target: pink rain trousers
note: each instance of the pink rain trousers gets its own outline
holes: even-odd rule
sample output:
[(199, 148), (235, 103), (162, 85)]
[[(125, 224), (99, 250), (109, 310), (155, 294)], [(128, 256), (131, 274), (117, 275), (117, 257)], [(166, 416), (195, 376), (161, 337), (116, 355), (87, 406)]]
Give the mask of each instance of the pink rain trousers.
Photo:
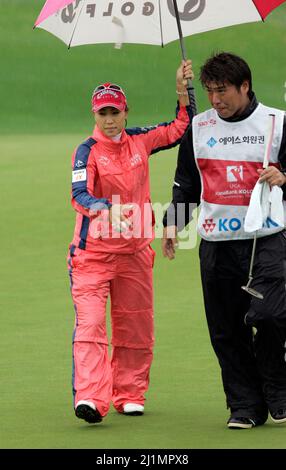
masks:
[[(108, 412), (111, 401), (116, 409), (122, 413), (124, 403), (131, 402), (144, 405), (144, 393), (148, 390), (149, 380), (149, 373), (153, 357), (154, 331), (152, 272), (155, 254), (151, 247), (147, 246), (144, 250), (131, 254), (94, 253), (76, 248), (72, 256), (68, 255), (68, 262), (71, 281), (71, 290), (76, 313), (73, 346), (73, 375), (74, 405), (80, 400), (88, 400), (93, 402), (101, 415), (105, 416)], [(111, 299), (111, 312), (112, 344), (111, 359), (109, 358), (108, 343), (106, 328), (106, 304), (109, 295)]]

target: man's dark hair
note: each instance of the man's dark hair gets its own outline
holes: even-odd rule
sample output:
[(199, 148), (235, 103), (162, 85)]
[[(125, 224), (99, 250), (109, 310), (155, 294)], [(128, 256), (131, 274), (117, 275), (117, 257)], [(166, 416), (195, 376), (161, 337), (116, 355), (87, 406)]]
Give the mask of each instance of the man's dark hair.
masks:
[(233, 85), (239, 90), (244, 81), (248, 81), (249, 87), (248, 95), (252, 96), (252, 76), (251, 71), (247, 63), (240, 57), (234, 54), (225, 52), (215, 54), (209, 58), (201, 68), (200, 75), (200, 80), (203, 87), (207, 86), (209, 82), (214, 82), (218, 84), (227, 82)]

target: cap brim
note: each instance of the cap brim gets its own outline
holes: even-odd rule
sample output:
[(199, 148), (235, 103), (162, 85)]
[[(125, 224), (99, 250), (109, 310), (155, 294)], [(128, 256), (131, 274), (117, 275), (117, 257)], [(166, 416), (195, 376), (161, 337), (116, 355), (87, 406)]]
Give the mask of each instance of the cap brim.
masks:
[(107, 107), (111, 107), (119, 110), (120, 111), (124, 111), (125, 109), (125, 105), (123, 104), (117, 104), (119, 105), (112, 103), (108, 103), (108, 102), (101, 105), (95, 106), (93, 107), (93, 111), (96, 112), (102, 109)]

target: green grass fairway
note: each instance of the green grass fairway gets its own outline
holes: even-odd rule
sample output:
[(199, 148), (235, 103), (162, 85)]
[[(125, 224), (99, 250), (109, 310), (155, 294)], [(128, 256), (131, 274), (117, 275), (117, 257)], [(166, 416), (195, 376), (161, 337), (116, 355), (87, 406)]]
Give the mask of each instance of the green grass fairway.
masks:
[[(74, 225), (74, 213), (70, 204), (70, 162), (73, 148), (89, 135), (93, 123), (89, 107), (91, 91), (98, 82), (109, 80), (121, 84), (127, 92), (130, 111), (128, 125), (146, 125), (171, 119), (175, 104), (175, 70), (180, 60), (179, 42), (175, 42), (165, 47), (126, 45), (119, 51), (108, 45), (78, 47), (68, 51), (65, 45), (44, 30), (31, 30), (45, 0), (0, 0), (0, 101), (1, 249), (0, 296), (1, 321), (0, 336), (0, 387), (1, 405), (0, 448), (45, 449), (75, 448), (112, 449), (126, 448), (199, 449), (285, 448), (286, 426), (276, 426), (270, 422), (261, 428), (238, 432), (228, 430), (225, 423), (228, 417), (218, 364), (211, 347), (205, 320), (199, 276), (197, 247), (189, 250), (178, 250), (176, 261), (170, 262), (162, 257), (158, 238), (153, 245), (157, 252), (155, 268), (155, 306), (156, 346), (145, 415), (139, 419), (118, 415), (113, 409), (101, 425), (91, 426), (75, 418), (72, 405), (71, 380), (71, 342), (74, 317), (65, 260)], [(186, 46), (197, 77), (202, 62), (215, 50), (229, 50), (246, 57), (253, 71), (254, 88), (260, 100), (267, 104), (285, 109), (286, 83), (286, 37), (285, 33), (286, 3), (268, 18), (266, 22), (229, 28), (187, 38)], [(151, 160), (151, 174), (153, 203), (170, 201), (177, 151), (153, 156)], [(195, 84), (199, 111), (209, 106), (197, 80)]]
[[(0, 138), (1, 159), (0, 170), (2, 177), (1, 193), (2, 219), (1, 291), (0, 296), (2, 317), (0, 339), (1, 400), (4, 405), (1, 409), (0, 448), (164, 448), (237, 448), (285, 448), (285, 428), (268, 423), (262, 428), (241, 432), (229, 431), (225, 425), (228, 414), (225, 406), (218, 365), (211, 349), (204, 316), (199, 278), (197, 250), (179, 250), (175, 261), (170, 262), (162, 258), (158, 239), (154, 244), (157, 254), (155, 271), (156, 339), (155, 357), (146, 405), (146, 414), (139, 418), (124, 417), (112, 410), (101, 425), (91, 426), (75, 418), (72, 407), (71, 382), (71, 340), (74, 318), (65, 263), (66, 250), (72, 235), (74, 215), (69, 205), (70, 156), (73, 147), (85, 136), (81, 135), (19, 136)], [(151, 163), (154, 202), (168, 200), (175, 162), (175, 151), (153, 156)]]

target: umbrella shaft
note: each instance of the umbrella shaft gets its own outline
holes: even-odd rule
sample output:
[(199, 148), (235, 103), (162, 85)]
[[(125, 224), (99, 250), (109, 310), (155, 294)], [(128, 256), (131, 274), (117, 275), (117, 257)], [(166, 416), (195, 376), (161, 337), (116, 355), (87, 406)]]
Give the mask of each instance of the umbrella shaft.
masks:
[[(187, 57), (185, 45), (183, 37), (180, 19), (177, 2), (177, 0), (173, 0), (174, 9), (175, 13), (179, 37), (180, 44), (182, 55), (183, 60), (186, 61)], [(189, 79), (188, 78), (187, 88), (189, 99), (190, 104), (193, 115), (197, 115), (196, 101), (194, 92), (194, 88), (191, 80)]]
[(177, 0), (173, 0), (174, 9), (175, 13), (178, 30), (180, 42), (182, 54), (183, 60), (185, 60), (187, 59), (186, 52), (184, 44), (182, 31), (179, 14), (177, 2)]

